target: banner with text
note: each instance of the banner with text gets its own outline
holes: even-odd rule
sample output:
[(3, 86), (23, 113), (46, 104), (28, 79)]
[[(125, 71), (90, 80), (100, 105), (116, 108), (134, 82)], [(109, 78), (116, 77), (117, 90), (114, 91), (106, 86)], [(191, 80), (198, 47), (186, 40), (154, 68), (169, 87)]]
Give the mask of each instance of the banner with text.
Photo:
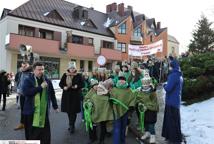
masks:
[(161, 39), (160, 41), (158, 41), (154, 43), (147, 45), (129, 45), (128, 48), (128, 54), (131, 56), (143, 56), (155, 54), (158, 52), (162, 52), (163, 50), (163, 43)]

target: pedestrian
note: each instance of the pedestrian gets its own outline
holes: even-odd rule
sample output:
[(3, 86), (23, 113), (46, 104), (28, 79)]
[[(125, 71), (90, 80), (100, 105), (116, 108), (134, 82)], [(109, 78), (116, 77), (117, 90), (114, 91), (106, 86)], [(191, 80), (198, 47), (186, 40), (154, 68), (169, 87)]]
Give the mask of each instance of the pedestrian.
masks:
[(1, 99), (3, 95), (3, 102), (2, 111), (5, 111), (6, 107), (6, 100), (7, 94), (9, 90), (9, 87), (8, 86), (10, 85), (10, 81), (8, 77), (8, 75), (6, 71), (2, 70), (0, 73), (0, 81), (1, 85), (0, 89), (1, 87), (0, 92), (0, 105), (1, 103)]
[(44, 67), (43, 63), (39, 62), (35, 62), (33, 65), (33, 73), (28, 76), (24, 81), (24, 83), (21, 89), (23, 89), (23, 93), (25, 97), (24, 107), (23, 112), (25, 120), (24, 119), (25, 131), (25, 136), (27, 140), (40, 140), (41, 144), (50, 144), (51, 142), (51, 135), (49, 118), (49, 114), (50, 102), (51, 102), (54, 109), (57, 113), (59, 111), (54, 90), (52, 83), (44, 74)]
[(155, 86), (152, 81), (151, 76), (150, 78), (149, 73), (145, 73), (143, 78), (141, 79), (142, 83), (142, 85), (141, 87), (137, 89), (136, 98), (137, 108), (139, 111), (139, 118), (141, 129), (141, 131), (144, 131), (144, 135), (140, 138), (143, 140), (147, 139), (148, 137), (150, 143), (154, 143), (156, 142), (155, 137), (155, 125), (157, 121), (157, 113), (159, 109)]
[(76, 64), (74, 61), (71, 61), (68, 66), (66, 73), (64, 73), (60, 81), (59, 85), (61, 89), (63, 89), (62, 97), (61, 102), (61, 111), (67, 113), (69, 121), (69, 126), (68, 130), (69, 130), (71, 134), (74, 133), (75, 129), (75, 123), (77, 115), (81, 110), (81, 90), (84, 86), (84, 82), (81, 74), (77, 73)]
[(162, 132), (162, 136), (165, 137), (166, 140), (172, 143), (180, 144), (182, 141), (181, 124), (180, 113), (180, 109), (181, 95), (183, 83), (183, 79), (178, 62), (174, 59), (170, 61), (169, 74), (167, 80), (167, 84), (164, 85), (164, 88), (166, 92), (165, 109), (163, 125)]
[(21, 111), (20, 123), (13, 129), (15, 130), (19, 130), (24, 129), (24, 118), (23, 111), (24, 107), (25, 97), (23, 93), (24, 89), (22, 89), (24, 84), (25, 79), (32, 73), (32, 67), (30, 66), (28, 61), (23, 61), (21, 65), (21, 71), (17, 73), (17, 91), (19, 98), (20, 103)]
[(124, 73), (120, 73), (116, 87), (112, 88), (112, 89), (110, 92), (110, 99), (112, 102), (113, 114), (114, 118), (113, 125), (113, 144), (125, 144), (125, 138), (126, 128), (128, 120), (128, 113), (131, 107), (132, 107), (132, 110), (135, 105), (135, 97), (129, 88), (129, 85), (126, 79), (125, 75), (122, 74)]

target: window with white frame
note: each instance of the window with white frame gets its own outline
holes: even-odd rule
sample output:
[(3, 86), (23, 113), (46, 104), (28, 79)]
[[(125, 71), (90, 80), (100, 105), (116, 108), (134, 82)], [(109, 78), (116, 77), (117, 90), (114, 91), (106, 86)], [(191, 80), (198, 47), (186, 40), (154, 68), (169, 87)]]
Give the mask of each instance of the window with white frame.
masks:
[(119, 50), (123, 52), (126, 52), (126, 43), (118, 43), (117, 46), (117, 50)]
[(134, 32), (134, 36), (139, 37), (141, 36), (141, 27), (137, 27), (139, 28), (136, 28)]
[(126, 34), (126, 23), (124, 21), (124, 23), (120, 25), (118, 30), (119, 34)]

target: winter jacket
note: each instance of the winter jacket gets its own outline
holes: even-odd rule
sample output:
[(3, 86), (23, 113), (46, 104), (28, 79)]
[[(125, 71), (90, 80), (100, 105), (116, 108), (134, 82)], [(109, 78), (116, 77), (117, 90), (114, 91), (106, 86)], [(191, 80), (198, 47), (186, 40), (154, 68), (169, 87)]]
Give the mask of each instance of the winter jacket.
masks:
[[(42, 88), (40, 84), (38, 87), (35, 87), (36, 83), (35, 82), (35, 75), (32, 73), (28, 75), (28, 76), (24, 81), (23, 86), (22, 84), (23, 94), (25, 98), (24, 106), (23, 110), (23, 114), (26, 115), (32, 115), (34, 112), (34, 99), (36, 94), (42, 92)], [(56, 109), (58, 108), (57, 102), (54, 89), (51, 81), (45, 77), (45, 81), (46, 81), (48, 85), (47, 90), (48, 104), (48, 108), (50, 107), (50, 103), (52, 103), (53, 108)]]
[(180, 108), (181, 95), (183, 83), (183, 79), (182, 74), (180, 70), (178, 62), (175, 60), (173, 60), (170, 64), (170, 65), (173, 69), (172, 70), (169, 74), (167, 79), (167, 83), (168, 84), (164, 85), (164, 88), (166, 92), (166, 105), (172, 106), (176, 108)]

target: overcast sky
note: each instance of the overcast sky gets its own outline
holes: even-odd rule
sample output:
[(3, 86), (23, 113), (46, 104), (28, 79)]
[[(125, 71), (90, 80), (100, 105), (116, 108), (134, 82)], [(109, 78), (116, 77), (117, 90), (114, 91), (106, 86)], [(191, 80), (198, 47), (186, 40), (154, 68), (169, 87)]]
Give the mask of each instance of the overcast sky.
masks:
[[(133, 8), (133, 10), (140, 13), (144, 13), (147, 17), (151, 18), (155, 18), (156, 22), (161, 21), (161, 27), (168, 27), (168, 34), (172, 35), (177, 38), (180, 43), (180, 51), (185, 51), (186, 47), (189, 43), (192, 36), (191, 34), (193, 30), (201, 15), (204, 14), (212, 22), (214, 22), (214, 0), (151, 0), (95, 0), (67, 0), (67, 1), (81, 5), (87, 7), (94, 7), (94, 9), (102, 12), (106, 12), (106, 5), (116, 2), (118, 4), (122, 2), (124, 3), (126, 8), (130, 4)], [(3, 8), (14, 9), (29, 0), (0, 0), (0, 13), (2, 13)]]

